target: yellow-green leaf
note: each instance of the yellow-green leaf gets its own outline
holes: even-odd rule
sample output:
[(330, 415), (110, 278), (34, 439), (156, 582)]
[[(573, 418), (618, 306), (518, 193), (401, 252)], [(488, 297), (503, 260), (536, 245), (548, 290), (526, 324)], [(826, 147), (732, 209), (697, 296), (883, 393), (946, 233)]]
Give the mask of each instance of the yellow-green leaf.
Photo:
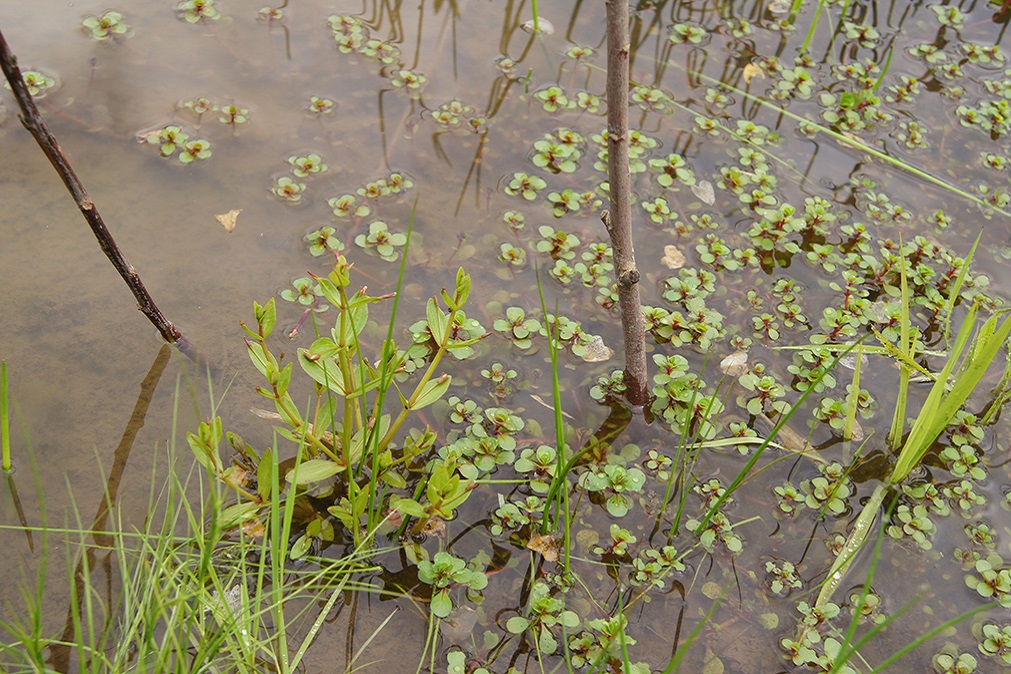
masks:
[(285, 478), (288, 483), (293, 483), (297, 485), (302, 485), (320, 481), (327, 479), (338, 473), (342, 468), (332, 461), (324, 459), (312, 459), (301, 463), (297, 470), (297, 478), (295, 474), (297, 469), (290, 470), (286, 475)]
[(444, 396), (450, 385), (451, 377), (445, 374), (437, 379), (428, 381), (409, 409), (416, 410), (423, 408), (432, 404), (439, 400)]

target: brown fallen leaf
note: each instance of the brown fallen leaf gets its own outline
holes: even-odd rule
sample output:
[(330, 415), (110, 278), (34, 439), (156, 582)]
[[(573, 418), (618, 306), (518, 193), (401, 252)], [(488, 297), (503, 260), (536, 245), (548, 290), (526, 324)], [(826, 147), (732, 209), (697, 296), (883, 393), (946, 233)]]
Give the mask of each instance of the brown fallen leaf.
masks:
[(216, 218), (229, 234), (235, 229), (237, 217), (241, 213), (242, 209), (233, 209), (227, 213), (215, 215)]
[(437, 517), (433, 517), (427, 522), (423, 528), (423, 533), (427, 535), (442, 538), (446, 538), (447, 527), (445, 521)]
[(542, 555), (547, 562), (552, 563), (557, 562), (559, 557), (558, 543), (556, 538), (551, 535), (536, 535), (531, 537), (527, 544), (527, 548)]
[(661, 259), (661, 262), (670, 269), (678, 269), (684, 266), (686, 259), (683, 253), (674, 245), (666, 245), (664, 248), (664, 255)]

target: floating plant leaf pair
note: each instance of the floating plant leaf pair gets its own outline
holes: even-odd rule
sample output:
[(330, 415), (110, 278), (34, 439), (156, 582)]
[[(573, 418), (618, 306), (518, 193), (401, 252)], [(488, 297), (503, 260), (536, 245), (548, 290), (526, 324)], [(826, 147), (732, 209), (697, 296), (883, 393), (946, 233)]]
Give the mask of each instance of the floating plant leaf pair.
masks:
[(369, 234), (361, 234), (355, 237), (355, 244), (360, 247), (374, 249), (383, 260), (390, 262), (396, 261), (399, 256), (398, 248), (404, 247), (407, 242), (407, 236), (402, 233), (390, 231), (388, 225), (382, 221), (373, 221), (369, 226)]
[(210, 142), (204, 139), (189, 140), (190, 136), (180, 126), (169, 125), (160, 129), (142, 134), (140, 138), (148, 143), (159, 145), (160, 154), (164, 157), (170, 157), (178, 151), (179, 162), (187, 164), (208, 158), (212, 155)]
[[(47, 75), (40, 71), (36, 70), (26, 70), (22, 72), (22, 78), (30, 94), (36, 98), (42, 98), (57, 85), (56, 79)], [(10, 84), (5, 81), (4, 86), (10, 91)]]
[(221, 18), (220, 12), (214, 7), (214, 0), (183, 0), (177, 4), (176, 11), (179, 16), (188, 23), (194, 24), (199, 22), (208, 21), (215, 21)]
[(129, 27), (124, 21), (124, 14), (111, 10), (100, 16), (89, 16), (83, 20), (82, 25), (91, 32), (91, 36), (96, 40), (103, 41), (125, 35), (129, 31)]

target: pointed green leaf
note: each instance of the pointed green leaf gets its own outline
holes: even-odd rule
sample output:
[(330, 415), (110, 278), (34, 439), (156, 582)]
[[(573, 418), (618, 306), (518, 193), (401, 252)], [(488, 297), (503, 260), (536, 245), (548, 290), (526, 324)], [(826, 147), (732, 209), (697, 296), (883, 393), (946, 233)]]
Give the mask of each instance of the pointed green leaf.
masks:
[(257, 467), (257, 491), (260, 498), (266, 502), (270, 502), (271, 492), (271, 476), (274, 468), (273, 457), (273, 450), (269, 448), (263, 454)]
[(259, 333), (262, 339), (266, 339), (272, 332), (276, 323), (276, 312), (275, 299), (271, 298), (264, 306), (260, 306), (258, 303), (254, 302), (254, 316), (259, 328)]
[(426, 513), (426, 512), (422, 505), (416, 501), (412, 499), (401, 498), (391, 503), (391, 506), (400, 512), (411, 517), (423, 517)]
[(289, 483), (293, 483), (297, 485), (304, 485), (309, 484), (327, 479), (337, 474), (342, 468), (332, 461), (325, 459), (312, 459), (307, 461), (303, 461), (297, 468), (290, 471), (285, 475), (285, 480)]
[(269, 372), (276, 371), (277, 367), (277, 363), (273, 356), (262, 343), (255, 343), (247, 341), (247, 352), (254, 366), (261, 374), (267, 377)]
[(460, 267), (457, 274), (455, 295), (454, 297), (456, 308), (462, 308), (467, 302), (471, 288), (471, 276), (465, 273), (463, 267)]
[(820, 607), (831, 600), (833, 594), (845, 578), (846, 574), (856, 555), (866, 540), (871, 530), (875, 518), (887, 492), (884, 485), (878, 484), (870, 499), (866, 503), (855, 521), (850, 535), (834, 561), (827, 577), (823, 584), (816, 601), (815, 606)]
[(426, 316), (430, 331), (437, 344), (443, 344), (447, 338), (448, 322), (448, 316), (442, 312), (434, 298), (430, 298), (426, 306)]
[(218, 519), (219, 525), (223, 528), (233, 528), (245, 522), (255, 518), (259, 509), (259, 504), (250, 502), (245, 502), (230, 506), (221, 511)]
[(415, 398), (415, 403), (408, 408), (413, 411), (424, 408), (440, 400), (445, 394), (451, 383), (451, 377), (447, 373), (437, 379), (428, 381), (421, 392)]

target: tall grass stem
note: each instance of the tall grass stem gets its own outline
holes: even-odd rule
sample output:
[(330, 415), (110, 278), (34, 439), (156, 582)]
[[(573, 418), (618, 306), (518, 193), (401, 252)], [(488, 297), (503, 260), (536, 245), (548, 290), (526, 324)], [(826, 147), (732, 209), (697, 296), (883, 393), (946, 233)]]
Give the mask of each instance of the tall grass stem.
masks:
[(10, 471), (12, 467), (10, 452), (10, 436), (9, 419), (8, 396), (8, 378), (6, 361), (0, 361), (0, 447), (2, 447), (2, 467), (3, 471)]

